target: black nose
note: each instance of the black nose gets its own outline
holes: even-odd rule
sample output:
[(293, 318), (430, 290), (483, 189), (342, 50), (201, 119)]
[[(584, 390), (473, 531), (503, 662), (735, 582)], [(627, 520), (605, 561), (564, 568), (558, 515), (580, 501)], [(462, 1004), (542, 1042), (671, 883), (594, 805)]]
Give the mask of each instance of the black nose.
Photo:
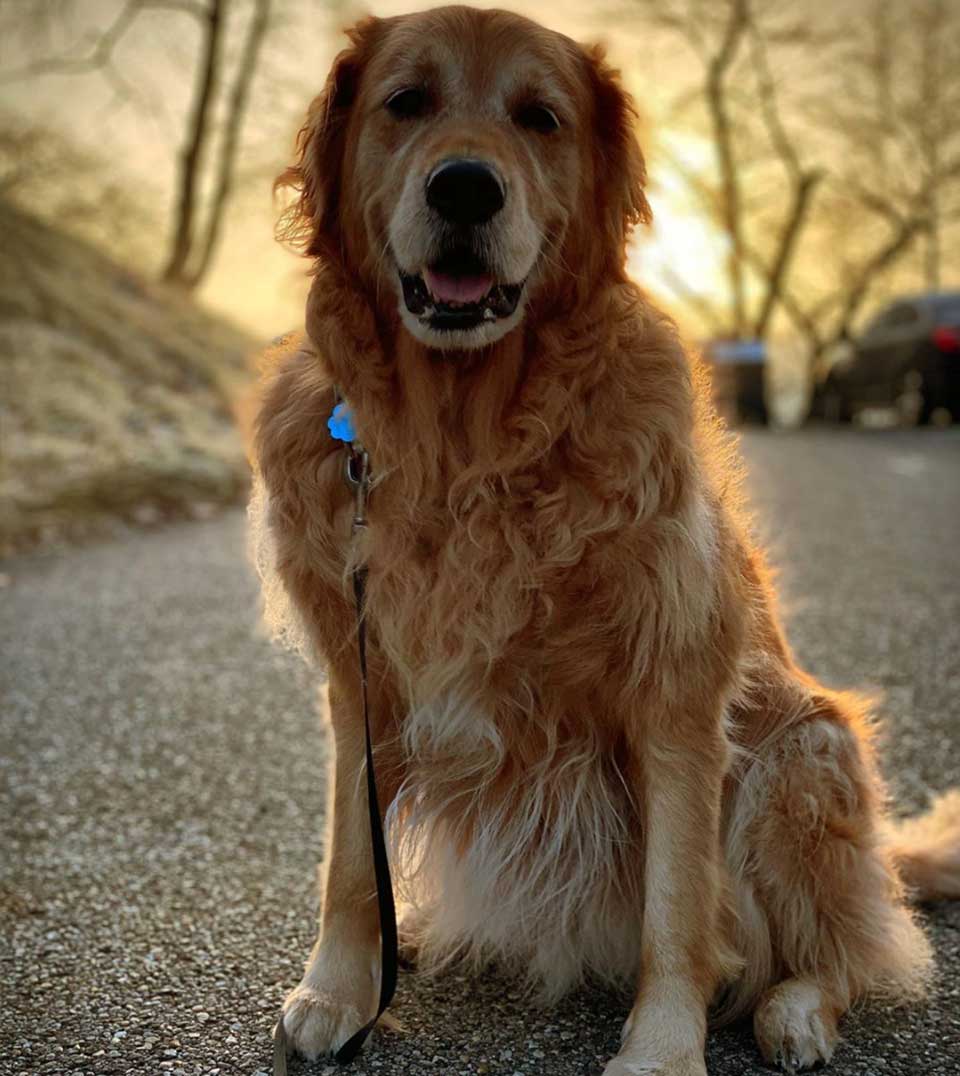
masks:
[(502, 186), (496, 174), (490, 166), (479, 160), (463, 158), (446, 161), (437, 166), (428, 178), (426, 192), (427, 204), (435, 209), (443, 218), (451, 223), (462, 225), (475, 225), (487, 222), (504, 206), (504, 194)]

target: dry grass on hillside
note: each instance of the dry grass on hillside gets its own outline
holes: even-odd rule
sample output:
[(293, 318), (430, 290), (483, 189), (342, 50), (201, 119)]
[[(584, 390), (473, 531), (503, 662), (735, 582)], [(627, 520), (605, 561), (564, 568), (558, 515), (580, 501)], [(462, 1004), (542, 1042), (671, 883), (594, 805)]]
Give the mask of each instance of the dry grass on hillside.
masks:
[(137, 278), (95, 250), (0, 202), (0, 478), (0, 550), (15, 548), (56, 535), (74, 535), (100, 529), (111, 519), (146, 519), (202, 512), (208, 506), (239, 501), (245, 494), (248, 470), (233, 416), (236, 400), (248, 383), (253, 342), (237, 330), (180, 297)]

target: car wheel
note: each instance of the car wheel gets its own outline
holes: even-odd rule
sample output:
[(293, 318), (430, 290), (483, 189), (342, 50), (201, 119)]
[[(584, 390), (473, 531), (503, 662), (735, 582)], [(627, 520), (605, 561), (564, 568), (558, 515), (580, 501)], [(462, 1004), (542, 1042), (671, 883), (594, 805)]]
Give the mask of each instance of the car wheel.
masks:
[(932, 414), (932, 410), (923, 390), (923, 376), (918, 370), (909, 370), (904, 374), (900, 390), (895, 399), (895, 405), (901, 426), (925, 425), (929, 423)]

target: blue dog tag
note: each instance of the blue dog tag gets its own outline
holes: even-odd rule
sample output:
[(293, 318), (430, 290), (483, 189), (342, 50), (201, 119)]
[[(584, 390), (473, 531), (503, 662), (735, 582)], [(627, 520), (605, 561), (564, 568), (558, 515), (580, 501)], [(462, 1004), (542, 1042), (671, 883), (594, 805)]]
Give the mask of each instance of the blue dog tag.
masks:
[(336, 405), (327, 421), (328, 428), (333, 438), (344, 442), (351, 443), (357, 440), (357, 437), (349, 407), (345, 401), (341, 401)]

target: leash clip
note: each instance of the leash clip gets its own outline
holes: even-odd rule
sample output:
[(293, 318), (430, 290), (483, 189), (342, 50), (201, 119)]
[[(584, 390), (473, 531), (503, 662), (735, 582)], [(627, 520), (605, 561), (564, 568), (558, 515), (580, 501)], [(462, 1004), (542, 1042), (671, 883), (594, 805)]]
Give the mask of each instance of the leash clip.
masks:
[(344, 467), (344, 480), (354, 494), (354, 516), (351, 530), (355, 533), (367, 526), (366, 505), (370, 481), (369, 457), (367, 451), (357, 442), (350, 444), (350, 452), (345, 456)]

